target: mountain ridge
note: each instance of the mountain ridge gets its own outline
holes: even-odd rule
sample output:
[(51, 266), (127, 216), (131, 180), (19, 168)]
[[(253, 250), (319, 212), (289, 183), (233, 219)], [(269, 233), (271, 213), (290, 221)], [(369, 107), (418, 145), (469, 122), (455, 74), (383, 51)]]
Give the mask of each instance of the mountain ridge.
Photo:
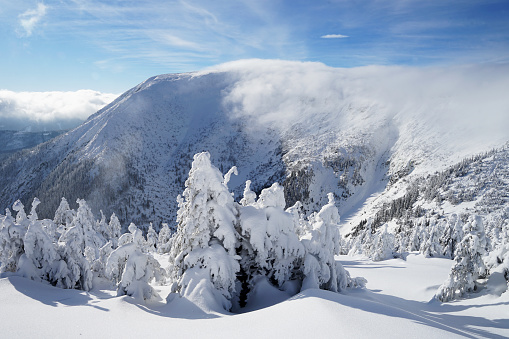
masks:
[[(509, 136), (501, 127), (508, 119), (502, 114), (509, 111), (509, 102), (499, 97), (501, 84), (507, 81), (500, 72), (467, 67), (448, 70), (424, 70), (396, 67), (367, 67), (355, 69), (335, 69), (322, 64), (263, 60), (249, 60), (220, 65), (200, 72), (154, 76), (123, 94), (110, 104), (91, 116), (83, 124), (67, 133), (3, 162), (0, 169), (1, 187), (0, 207), (7, 208), (19, 197), (26, 205), (36, 196), (41, 199), (40, 216), (52, 215), (63, 195), (71, 202), (85, 197), (96, 214), (101, 209), (108, 215), (115, 211), (123, 223), (171, 222), (175, 218), (176, 196), (182, 192), (193, 154), (209, 150), (214, 164), (224, 172), (236, 164), (240, 175), (231, 179), (230, 186), (237, 198), (241, 195), (245, 180), (251, 180), (253, 190), (258, 191), (276, 181), (283, 183), (288, 205), (300, 199), (309, 213), (326, 202), (326, 193), (331, 191), (338, 197), (340, 213), (349, 216), (372, 194), (384, 190), (387, 183), (409, 175), (418, 175), (449, 166), (465, 157), (503, 144)], [(474, 113), (483, 105), (492, 107), (485, 120)], [(492, 79), (491, 83), (475, 86), (477, 78)], [(495, 66), (505, 71), (508, 65)], [(494, 97), (498, 102), (486, 102)]]

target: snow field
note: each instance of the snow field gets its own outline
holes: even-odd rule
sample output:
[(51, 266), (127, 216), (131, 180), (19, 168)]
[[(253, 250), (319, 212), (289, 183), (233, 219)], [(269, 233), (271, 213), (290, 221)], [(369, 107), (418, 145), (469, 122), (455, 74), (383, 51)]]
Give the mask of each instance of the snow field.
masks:
[[(365, 276), (368, 280), (367, 290), (355, 289), (339, 294), (322, 290), (308, 289), (287, 300), (262, 309), (246, 306), (254, 311), (241, 314), (217, 313), (206, 313), (187, 299), (177, 297), (167, 304), (164, 300), (169, 293), (169, 287), (153, 285), (164, 301), (138, 302), (127, 296), (117, 297), (115, 289), (104, 282), (95, 281), (94, 288), (89, 292), (61, 289), (19, 277), (5, 277), (0, 279), (0, 336), (7, 338), (23, 338), (36, 336), (40, 338), (67, 338), (80, 336), (84, 338), (128, 338), (152, 336), (158, 337), (169, 336), (176, 338), (202, 337), (215, 338), (223, 337), (272, 338), (442, 338), (466, 337), (475, 338), (500, 338), (509, 336), (509, 296), (507, 292), (499, 296), (487, 294), (472, 295), (467, 299), (445, 304), (429, 302), (438, 287), (446, 278), (452, 261), (444, 259), (427, 259), (421, 255), (409, 254), (405, 260), (397, 259), (375, 262), (361, 257), (337, 256), (353, 276)], [(283, 297), (284, 293), (267, 285), (261, 288), (256, 304), (266, 306)], [(155, 255), (162, 265), (168, 262), (168, 255)]]

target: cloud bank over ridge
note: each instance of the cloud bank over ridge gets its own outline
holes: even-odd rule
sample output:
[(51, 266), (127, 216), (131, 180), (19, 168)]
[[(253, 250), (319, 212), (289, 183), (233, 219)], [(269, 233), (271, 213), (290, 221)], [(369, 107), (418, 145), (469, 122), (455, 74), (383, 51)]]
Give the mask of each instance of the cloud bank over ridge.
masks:
[(115, 94), (103, 93), (91, 90), (81, 90), (73, 92), (15, 92), (7, 90), (0, 90), (0, 129), (5, 130), (26, 130), (33, 131), (69, 129), (75, 127), (85, 120), (92, 114), (114, 100), (118, 96)]

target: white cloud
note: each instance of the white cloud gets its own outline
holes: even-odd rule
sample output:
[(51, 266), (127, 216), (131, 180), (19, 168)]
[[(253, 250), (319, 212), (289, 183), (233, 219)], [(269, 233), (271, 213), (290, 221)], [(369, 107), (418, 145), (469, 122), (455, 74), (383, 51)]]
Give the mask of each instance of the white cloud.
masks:
[(347, 38), (350, 36), (338, 34), (329, 34), (321, 36), (321, 38), (329, 39), (334, 38)]
[(203, 72), (228, 71), (235, 77), (232, 85), (225, 91), (224, 106), (233, 110), (236, 117), (249, 121), (249, 126), (267, 125), (282, 129), (283, 134), (292, 136), (294, 126), (324, 136), (339, 130), (346, 134), (352, 131), (359, 136), (372, 135), (372, 139), (386, 142), (392, 138), (400, 138), (396, 144), (416, 148), (406, 150), (401, 154), (432, 151), (445, 156), (449, 154), (469, 155), (463, 152), (481, 151), (498, 146), (509, 140), (509, 101), (505, 93), (509, 87), (509, 64), (456, 67), (429, 67), (425, 68), (384, 66), (374, 66), (344, 69), (328, 67), (320, 63), (309, 63), (266, 60), (244, 60), (216, 66)]
[(5, 90), (0, 90), (0, 129), (22, 129), (28, 126), (38, 126), (43, 129), (65, 129), (73, 127), (85, 120), (92, 114), (114, 100), (117, 96), (116, 94), (102, 93), (90, 90), (81, 90), (73, 92), (16, 92)]
[(18, 16), (20, 24), (24, 31), (24, 36), (31, 36), (35, 27), (46, 14), (47, 6), (42, 3), (38, 3), (36, 8), (28, 10)]

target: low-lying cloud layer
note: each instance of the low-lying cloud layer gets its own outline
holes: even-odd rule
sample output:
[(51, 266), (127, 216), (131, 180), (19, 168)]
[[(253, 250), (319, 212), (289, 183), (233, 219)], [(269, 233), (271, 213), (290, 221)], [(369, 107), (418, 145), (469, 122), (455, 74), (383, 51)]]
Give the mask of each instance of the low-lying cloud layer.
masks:
[(351, 131), (356, 138), (370, 135), (371, 140), (385, 140), (392, 137), (399, 154), (418, 154), (422, 157), (455, 154), (459, 156), (501, 145), (509, 140), (509, 99), (506, 92), (509, 87), (509, 64), (492, 64), (450, 67), (425, 67), (373, 66), (345, 69), (329, 67), (319, 63), (255, 60), (244, 60), (216, 66), (212, 71), (228, 71), (235, 79), (234, 85), (225, 92), (224, 105), (233, 111), (234, 116), (281, 129), (283, 133), (291, 133), (295, 126), (317, 136), (330, 132), (342, 131), (342, 138)]
[(91, 90), (81, 90), (73, 92), (16, 92), (5, 90), (0, 90), (0, 129), (5, 130), (28, 130), (32, 131), (49, 130), (57, 130), (73, 128), (85, 120), (92, 114), (114, 100), (117, 96), (116, 94), (102, 93)]

